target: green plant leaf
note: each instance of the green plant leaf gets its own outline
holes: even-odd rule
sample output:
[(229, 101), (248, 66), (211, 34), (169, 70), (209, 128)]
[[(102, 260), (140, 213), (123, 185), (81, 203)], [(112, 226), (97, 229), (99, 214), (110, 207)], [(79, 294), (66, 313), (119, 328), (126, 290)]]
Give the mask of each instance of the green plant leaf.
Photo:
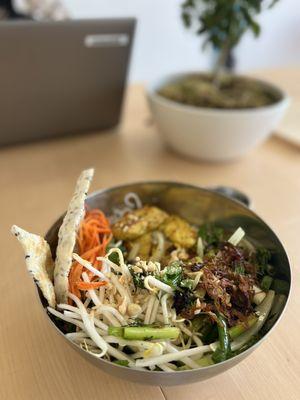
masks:
[(252, 31), (256, 37), (260, 34), (260, 26), (256, 19), (262, 10), (273, 7), (279, 0), (185, 0), (181, 6), (181, 15), (184, 26), (192, 30), (198, 35), (204, 36), (204, 48), (209, 42), (214, 49), (219, 50), (220, 56), (217, 62), (220, 66), (225, 65), (228, 55), (232, 50), (240, 41), (244, 34), (248, 31)]

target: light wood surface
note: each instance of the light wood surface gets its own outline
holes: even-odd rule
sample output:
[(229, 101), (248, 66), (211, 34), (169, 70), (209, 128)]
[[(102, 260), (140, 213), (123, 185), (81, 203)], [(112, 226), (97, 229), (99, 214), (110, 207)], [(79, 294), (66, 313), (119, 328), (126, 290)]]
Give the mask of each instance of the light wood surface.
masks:
[(268, 71), (263, 72), (259, 71), (256, 75), (260, 76), (274, 82), (275, 84), (279, 84), (288, 94), (290, 98), (290, 105), (283, 120), (280, 123), (277, 130), (276, 135), (292, 143), (300, 148), (300, 136), (299, 121), (300, 99), (300, 91), (299, 68), (290, 68), (287, 70), (275, 70), (270, 74), (268, 74)]
[[(0, 400), (54, 399), (58, 400), (97, 399), (123, 400), (132, 399), (156, 399), (255, 400), (300, 400), (300, 394), (300, 233), (300, 150), (274, 137), (243, 159), (227, 164), (197, 163), (180, 157), (164, 149), (150, 117), (142, 88), (136, 85), (128, 90), (123, 120), (118, 132), (101, 134), (96, 133), (4, 149), (0, 151), (1, 268), (0, 337)], [(10, 225), (15, 223), (33, 232), (43, 234), (52, 223), (66, 208), (79, 172), (88, 166), (95, 166), (96, 172), (92, 190), (127, 182), (146, 179), (170, 179), (206, 186), (219, 184), (233, 186), (245, 191), (253, 200), (255, 209), (275, 230), (286, 246), (293, 265), (294, 283), (293, 294), (287, 311), (279, 325), (266, 342), (245, 361), (226, 373), (208, 381), (193, 385), (171, 388), (145, 387), (112, 378), (88, 363), (66, 345), (48, 324), (37, 301), (34, 286), (26, 271), (22, 251), (15, 239), (9, 233)], [(273, 78), (283, 85), (289, 83), (289, 71), (284, 71)], [(300, 69), (296, 79), (300, 81)]]

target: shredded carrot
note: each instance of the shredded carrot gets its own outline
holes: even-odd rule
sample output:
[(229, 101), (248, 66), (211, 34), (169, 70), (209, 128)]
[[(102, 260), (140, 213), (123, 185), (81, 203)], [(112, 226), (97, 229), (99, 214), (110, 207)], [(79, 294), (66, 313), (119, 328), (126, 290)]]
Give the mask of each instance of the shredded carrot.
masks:
[[(106, 255), (107, 246), (112, 238), (112, 233), (109, 221), (107, 219), (102, 211), (98, 209), (93, 209), (91, 210), (87, 210), (84, 218), (80, 225), (78, 232), (76, 245), (78, 254), (84, 259), (88, 261), (96, 268), (100, 270), (102, 265), (101, 261), (97, 261), (97, 257)], [(91, 280), (94, 278), (93, 274), (82, 266), (77, 262), (73, 262), (69, 276), (69, 288), (70, 292), (81, 298), (80, 290), (85, 290), (97, 288), (105, 284), (105, 282), (83, 282), (81, 276), (83, 271), (87, 272)]]
[(80, 290), (84, 290), (95, 289), (100, 287), (106, 285), (107, 282), (106, 281), (88, 282), (87, 282), (80, 281), (76, 283), (78, 289)]

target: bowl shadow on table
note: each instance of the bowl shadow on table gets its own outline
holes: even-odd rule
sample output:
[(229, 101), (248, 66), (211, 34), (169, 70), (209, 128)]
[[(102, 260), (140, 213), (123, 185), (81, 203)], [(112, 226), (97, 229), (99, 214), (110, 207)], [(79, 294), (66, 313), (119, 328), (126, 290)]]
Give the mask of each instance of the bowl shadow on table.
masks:
[(185, 154), (179, 152), (169, 144), (163, 140), (163, 144), (165, 148), (166, 152), (167, 152), (174, 157), (173, 158), (181, 159), (183, 161), (199, 165), (214, 166), (219, 166), (224, 165), (224, 166), (237, 164), (243, 160), (249, 157), (254, 153), (256, 149), (253, 149), (248, 153), (229, 160), (220, 160), (200, 159), (195, 156), (189, 156)]
[[(275, 144), (280, 146), (282, 151), (287, 155), (290, 155), (299, 157), (300, 155), (300, 146), (296, 144), (284, 139), (281, 137), (276, 136), (276, 132), (275, 131), (272, 137), (272, 142)], [(300, 162), (300, 157), (299, 160)]]
[[(245, 154), (229, 160), (219, 160), (199, 159), (195, 157), (185, 155), (179, 152), (161, 138), (162, 143), (165, 150), (162, 154), (168, 154), (170, 158), (179, 160), (187, 162), (191, 164), (207, 166), (225, 166), (223, 167), (237, 165), (242, 162), (250, 159), (263, 149), (265, 146), (269, 146), (273, 147), (274, 145), (279, 146), (286, 156), (291, 156), (300, 157), (300, 147), (280, 137), (276, 137), (276, 132), (274, 132), (271, 137), (268, 138), (256, 148), (252, 149), (247, 153)], [(159, 131), (157, 135), (160, 135)]]

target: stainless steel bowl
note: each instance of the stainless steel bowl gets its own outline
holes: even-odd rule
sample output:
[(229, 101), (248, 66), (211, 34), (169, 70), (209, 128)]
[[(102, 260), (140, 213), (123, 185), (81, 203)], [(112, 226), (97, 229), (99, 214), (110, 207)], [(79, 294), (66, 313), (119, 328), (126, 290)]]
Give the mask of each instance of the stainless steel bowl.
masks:
[[(144, 204), (154, 204), (166, 210), (170, 213), (177, 213), (192, 223), (198, 225), (208, 221), (217, 223), (227, 229), (233, 231), (240, 226), (246, 231), (247, 235), (254, 243), (258, 243), (272, 251), (272, 263), (282, 277), (289, 282), (291, 281), (291, 271), (289, 261), (284, 248), (276, 235), (267, 224), (252, 211), (238, 201), (233, 200), (213, 190), (205, 189), (190, 185), (171, 182), (143, 182), (119, 186), (93, 193), (88, 197), (87, 202), (89, 206), (102, 209), (105, 213), (110, 214), (114, 208), (123, 204), (124, 195), (129, 192), (134, 192), (138, 194)], [(259, 341), (246, 351), (230, 359), (218, 364), (198, 369), (171, 373), (151, 371), (139, 371), (116, 365), (101, 359), (97, 359), (83, 350), (64, 336), (63, 332), (57, 327), (51, 317), (47, 314), (48, 319), (65, 341), (84, 357), (102, 370), (114, 376), (142, 384), (159, 385), (175, 385), (186, 384), (201, 381), (212, 377), (229, 369), (247, 357), (269, 335), (270, 331)], [(59, 227), (62, 221), (62, 216), (50, 229), (46, 236), (54, 256), (57, 243), (57, 235)], [(39, 291), (41, 302), (46, 313), (46, 302)], [(278, 321), (270, 328), (273, 330)]]

